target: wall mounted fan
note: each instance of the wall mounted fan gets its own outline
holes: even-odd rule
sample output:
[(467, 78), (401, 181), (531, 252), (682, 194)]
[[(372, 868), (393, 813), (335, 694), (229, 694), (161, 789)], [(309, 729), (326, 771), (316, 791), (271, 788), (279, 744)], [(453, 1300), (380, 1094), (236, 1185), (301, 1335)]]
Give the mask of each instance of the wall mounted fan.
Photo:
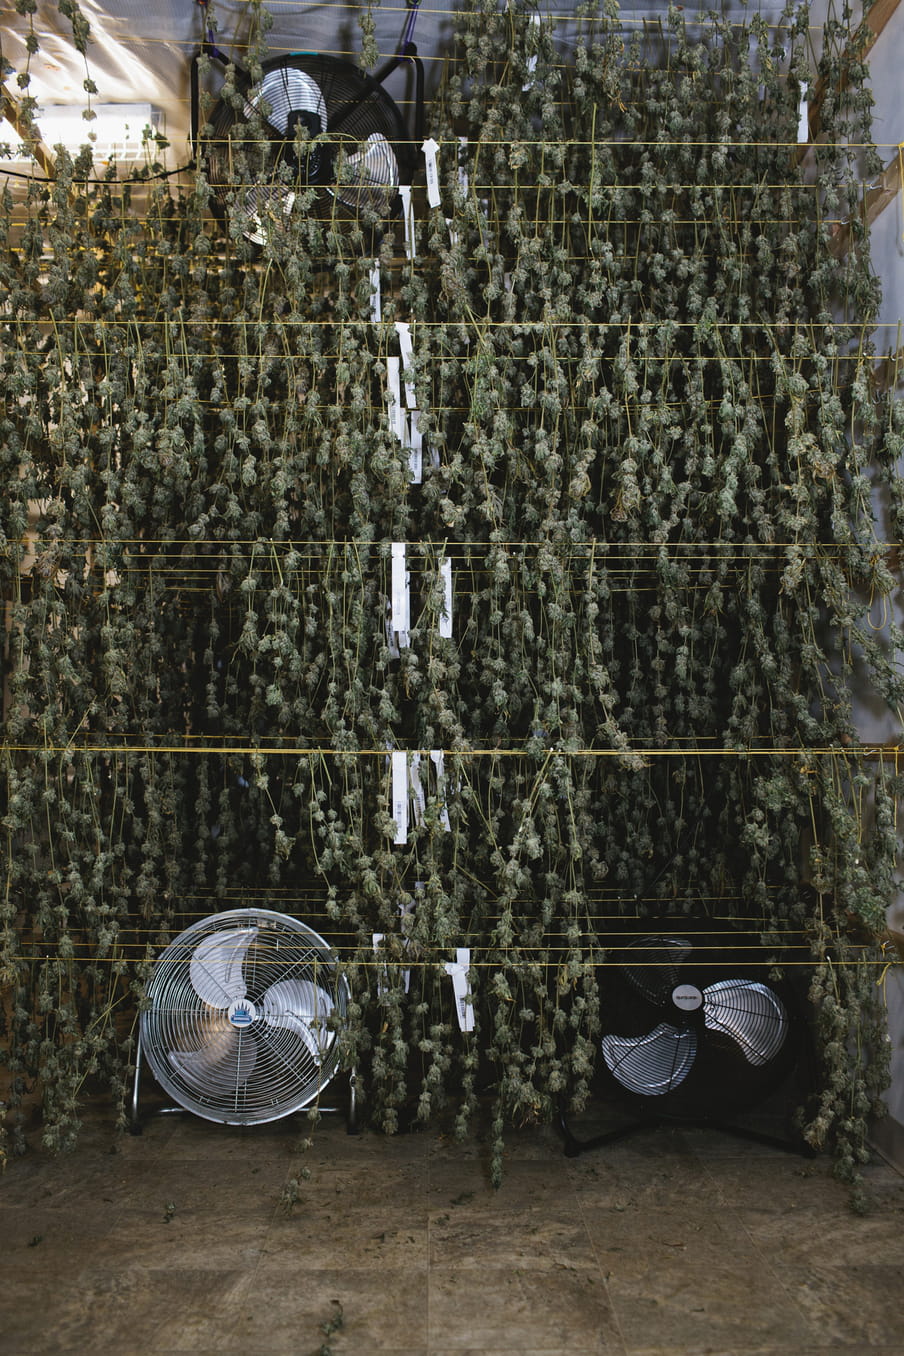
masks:
[[(411, 12), (396, 54), (372, 76), (349, 61), (324, 54), (300, 52), (268, 59), (256, 84), (247, 72), (236, 69), (235, 95), (221, 98), (213, 110), (207, 135), (199, 142), (197, 57), (192, 68), (193, 144), (206, 161), (207, 175), (216, 202), (226, 212), (241, 210), (245, 237), (258, 246), (285, 229), (300, 202), (306, 215), (354, 220), (371, 229), (399, 214), (402, 203), (399, 186), (410, 184), (423, 123), (423, 69), (411, 37), (417, 5), (408, 5)], [(406, 60), (414, 64), (416, 81), (414, 141), (398, 106), (382, 86), (389, 74)], [(226, 65), (228, 59), (209, 40), (201, 50)]]
[[(802, 1020), (789, 984), (772, 978), (756, 934), (716, 931), (713, 926), (684, 919), (652, 923), (647, 931), (613, 939), (607, 947), (607, 964), (600, 970), (601, 1074), (605, 1095), (628, 1106), (638, 1119), (631, 1127), (595, 1138), (594, 1146), (651, 1123), (669, 1120), (712, 1125), (795, 1150), (803, 1146), (731, 1124), (731, 1118), (764, 1101), (782, 1082), (796, 1063), (801, 1049)], [(591, 1144), (578, 1144), (566, 1129), (566, 1152), (577, 1152)]]
[(192, 924), (168, 945), (155, 962), (147, 993), (148, 1003), (140, 1018), (140, 1049), (136, 1070), (132, 1123), (137, 1124), (140, 1063), (143, 1056), (160, 1086), (184, 1109), (210, 1120), (237, 1125), (267, 1122), (295, 1113), (315, 1100), (339, 1068), (338, 1032), (347, 1011), (348, 989), (327, 942), (308, 926), (286, 915), (258, 909), (238, 909), (214, 915)]

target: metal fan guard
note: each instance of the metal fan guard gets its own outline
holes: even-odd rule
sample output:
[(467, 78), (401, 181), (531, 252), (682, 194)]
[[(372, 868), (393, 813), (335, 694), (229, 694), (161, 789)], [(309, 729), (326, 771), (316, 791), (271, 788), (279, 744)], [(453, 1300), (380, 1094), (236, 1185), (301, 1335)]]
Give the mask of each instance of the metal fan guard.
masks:
[[(713, 962), (705, 934), (654, 932), (631, 941), (622, 947), (622, 958), (613, 981), (615, 988), (608, 996), (600, 1047), (607, 1073), (629, 1094), (643, 1101), (666, 1101), (672, 1110), (685, 1106), (700, 1115), (707, 1106), (757, 1100), (787, 1066), (793, 1050), (792, 1016), (777, 990), (754, 978), (746, 968), (740, 975), (725, 974), (734, 964), (731, 949), (724, 949)], [(697, 961), (694, 954), (702, 945), (704, 959)], [(711, 969), (724, 977), (709, 978)]]
[[(165, 948), (155, 963), (147, 993), (149, 1005), (140, 1016), (141, 1050), (157, 1082), (181, 1107), (205, 1119), (232, 1126), (263, 1123), (287, 1116), (313, 1103), (339, 1069), (339, 1032), (349, 1001), (348, 986), (326, 941), (307, 925), (287, 915), (261, 909), (239, 909), (212, 915), (189, 926)], [(237, 958), (230, 969), (221, 971), (232, 983), (244, 985), (245, 995), (222, 991), (211, 1005), (219, 980), (203, 996), (191, 982), (192, 961), (202, 946), (217, 948), (217, 938), (223, 938), (222, 957), (231, 949)], [(309, 1004), (320, 994), (330, 1002), (330, 1012), (317, 1012), (314, 1021), (303, 1020), (271, 995), (302, 994)], [(247, 1022), (236, 1009), (247, 1008)]]
[[(316, 193), (314, 214), (331, 216), (338, 206), (341, 215), (356, 218), (361, 214), (384, 220), (397, 216), (402, 207), (398, 184), (409, 182), (413, 171), (413, 151), (400, 109), (379, 83), (348, 61), (318, 53), (294, 53), (264, 62), (262, 82), (246, 91), (245, 116), (264, 97), (273, 110), (268, 122), (289, 141), (290, 119), (295, 113), (315, 114), (325, 143), (311, 152), (320, 168), (305, 185)], [(234, 210), (233, 194), (249, 217), (245, 236), (252, 244), (263, 245), (271, 228), (284, 229), (292, 212), (300, 184), (267, 178), (256, 184), (230, 185), (233, 134), (241, 145), (241, 125), (230, 105), (221, 101), (210, 118), (214, 133), (207, 144), (208, 172), (219, 205)], [(337, 183), (321, 182), (323, 173), (337, 168)], [(318, 89), (318, 99), (312, 98), (307, 85)], [(306, 82), (301, 93), (294, 85), (297, 81)], [(281, 79), (287, 87), (280, 92)]]

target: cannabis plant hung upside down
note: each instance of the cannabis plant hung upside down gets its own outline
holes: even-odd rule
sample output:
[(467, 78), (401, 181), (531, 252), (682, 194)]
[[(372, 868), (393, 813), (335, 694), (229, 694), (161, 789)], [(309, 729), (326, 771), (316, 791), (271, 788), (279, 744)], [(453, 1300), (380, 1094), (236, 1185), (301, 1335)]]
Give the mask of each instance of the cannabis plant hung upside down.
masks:
[[(869, 144), (869, 98), (862, 64), (838, 70), (850, 23), (829, 24), (819, 71), (810, 68), (806, 6), (790, 6), (771, 32), (761, 20), (689, 22), (673, 7), (659, 37), (631, 37), (609, 1), (568, 20), (568, 44), (528, 10), (466, 4), (429, 130), (439, 147), (441, 205), (430, 209), (418, 187), (410, 256), (398, 225), (378, 242), (383, 314), (373, 319), (373, 263), (360, 230), (302, 212), (256, 250), (235, 218), (212, 211), (204, 160), (180, 176), (123, 181), (92, 166), (90, 150), (4, 189), (0, 270), (4, 569), (9, 697), (4, 721), (6, 886), (1, 907), (10, 1108), (39, 1086), (48, 1144), (72, 1142), (84, 1080), (99, 1076), (124, 1106), (135, 1018), (152, 957), (190, 918), (238, 903), (289, 909), (332, 938), (352, 984), (345, 1053), (362, 1067), (372, 1117), (388, 1129), (454, 1102), (462, 1130), (485, 1083), (494, 1086), (497, 1163), (504, 1123), (587, 1101), (599, 1046), (599, 987), (625, 919), (685, 911), (756, 930), (778, 965), (792, 933), (808, 964), (822, 1066), (805, 1131), (852, 1172), (884, 1074), (871, 945), (894, 884), (896, 769), (860, 746), (851, 711), (856, 683), (898, 707), (903, 683), (867, 612), (894, 584), (871, 496), (887, 496), (893, 540), (902, 539), (901, 411), (876, 395), (865, 341), (879, 299), (863, 231), (840, 262), (831, 253), (831, 221), (857, 209), (855, 146)], [(388, 400), (400, 324), (411, 327), (410, 383), (424, 450), (420, 483)], [(420, 751), (423, 795), (400, 843), (389, 787), (391, 751)], [(828, 88), (806, 178), (795, 155), (800, 86)], [(412, 616), (402, 644), (392, 629), (393, 543), (405, 543)], [(460, 1030), (446, 965), (468, 948), (474, 1029)], [(262, 59), (266, 14), (255, 5), (250, 70)], [(75, 41), (90, 55), (83, 16), (70, 4)]]

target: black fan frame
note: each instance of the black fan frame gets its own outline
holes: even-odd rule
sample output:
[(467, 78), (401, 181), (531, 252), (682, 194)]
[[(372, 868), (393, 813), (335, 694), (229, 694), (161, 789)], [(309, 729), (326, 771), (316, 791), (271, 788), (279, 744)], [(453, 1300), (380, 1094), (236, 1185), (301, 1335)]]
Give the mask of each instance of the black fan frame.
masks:
[[(624, 1087), (610, 1070), (600, 1054), (598, 1084), (608, 1098), (614, 1098), (641, 1117), (701, 1122), (742, 1114), (767, 1099), (787, 1077), (800, 1057), (804, 1023), (794, 985), (786, 979), (772, 979), (767, 959), (751, 961), (751, 947), (742, 945), (742, 933), (735, 939), (708, 931), (706, 922), (681, 917), (651, 921), (610, 948), (617, 960), (602, 969), (599, 976), (602, 1035), (645, 1036), (660, 1023), (697, 1034), (697, 1051), (688, 1073), (675, 1087), (647, 1096)], [(763, 1066), (748, 1062), (734, 1039), (705, 1025), (703, 1008), (683, 1012), (671, 999), (671, 978), (663, 984), (658, 1000), (642, 993), (626, 974), (629, 968), (642, 968), (629, 949), (655, 938), (687, 941), (691, 947), (690, 956), (676, 965), (677, 983), (703, 990), (723, 980), (741, 980), (760, 983), (777, 997), (788, 1019), (782, 1046)]]
[[(310, 77), (323, 91), (328, 113), (324, 143), (305, 165), (299, 165), (294, 143), (273, 127), (273, 176), (282, 160), (299, 181), (299, 190), (314, 189), (314, 203), (307, 215), (355, 219), (357, 211), (329, 187), (335, 157), (330, 144), (330, 133), (342, 136), (350, 133), (355, 140), (363, 140), (371, 130), (384, 134), (398, 165), (398, 184), (411, 183), (418, 147), (423, 136), (424, 76), (415, 44), (404, 40), (397, 53), (372, 76), (350, 61), (327, 54), (300, 51), (267, 59), (261, 64), (262, 79), (281, 69), (293, 69)], [(231, 63), (211, 42), (205, 42), (191, 64), (191, 106), (192, 140), (196, 164), (206, 157), (209, 174), (215, 178), (224, 154), (217, 145), (227, 140), (234, 128), (244, 121), (227, 100), (219, 99), (210, 118), (213, 135), (202, 139), (200, 132), (198, 64), (202, 55), (212, 56), (224, 66)], [(399, 107), (382, 86), (389, 74), (405, 61), (413, 63), (415, 74), (415, 106), (413, 139), (410, 135)], [(224, 215), (228, 208), (229, 184), (213, 182), (213, 205), (217, 212)], [(244, 69), (235, 66), (235, 89), (242, 96), (258, 85)], [(389, 222), (402, 211), (401, 195), (394, 191), (383, 219)]]

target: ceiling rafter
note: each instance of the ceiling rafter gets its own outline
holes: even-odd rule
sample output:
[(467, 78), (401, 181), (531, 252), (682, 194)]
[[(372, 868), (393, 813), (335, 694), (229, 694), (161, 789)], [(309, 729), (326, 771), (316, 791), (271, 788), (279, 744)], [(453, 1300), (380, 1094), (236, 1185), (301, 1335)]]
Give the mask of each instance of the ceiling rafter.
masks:
[(52, 152), (40, 138), (36, 138), (32, 125), (22, 114), (20, 104), (8, 90), (5, 85), (0, 84), (0, 116), (8, 122), (27, 145), (45, 175), (52, 178), (55, 168), (55, 158)]
[[(856, 217), (868, 231), (880, 214), (895, 200), (902, 187), (902, 152), (899, 148), (874, 182), (866, 189)], [(846, 222), (838, 225), (829, 242), (830, 253), (836, 258), (841, 258), (849, 251), (853, 240), (853, 217)]]

